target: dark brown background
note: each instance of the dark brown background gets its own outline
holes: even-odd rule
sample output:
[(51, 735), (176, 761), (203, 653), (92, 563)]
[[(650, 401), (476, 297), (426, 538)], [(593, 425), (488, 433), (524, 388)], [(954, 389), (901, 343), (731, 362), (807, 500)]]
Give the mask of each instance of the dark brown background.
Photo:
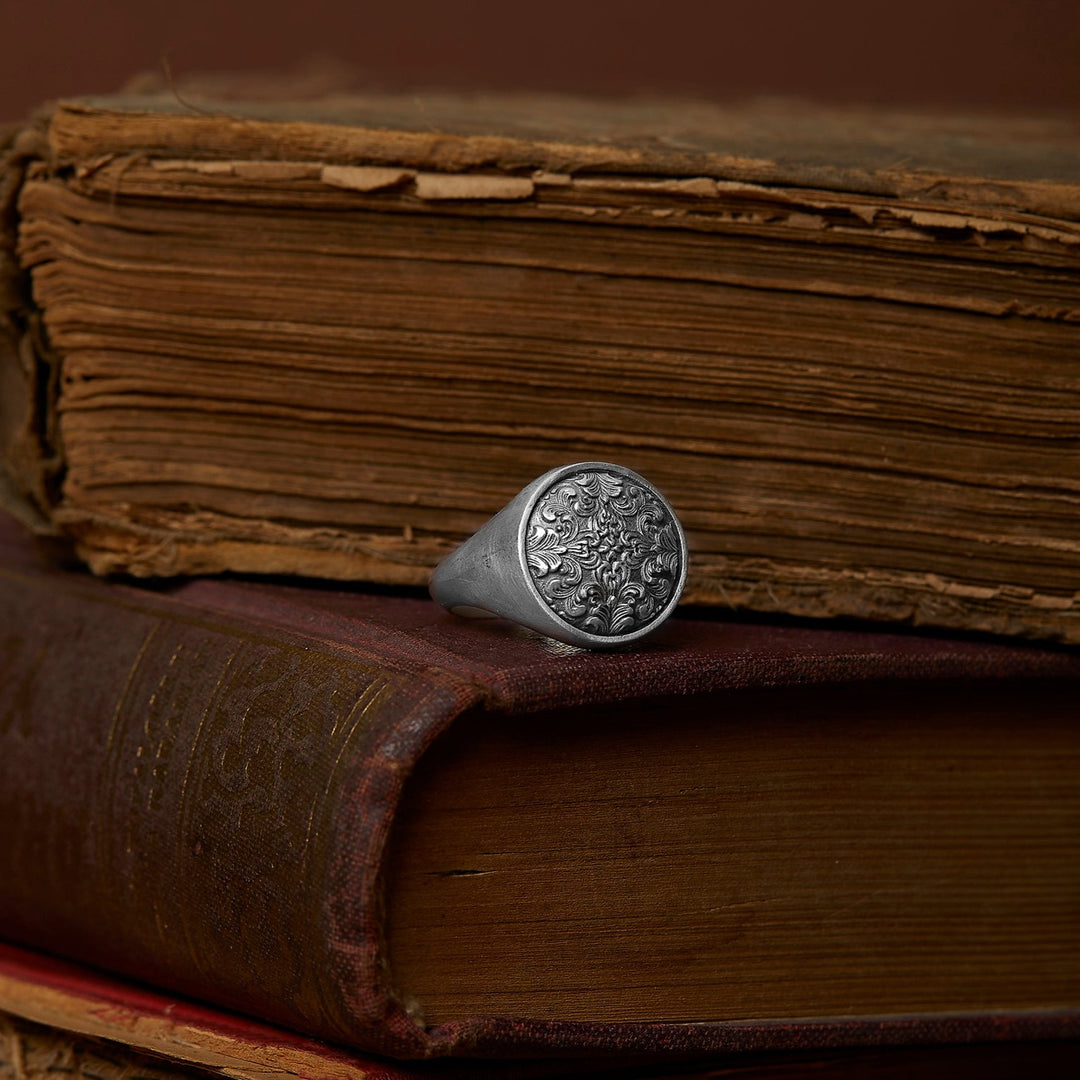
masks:
[(615, 93), (650, 91), (717, 97), (769, 94), (800, 95), (824, 100), (991, 107), (1035, 111), (1080, 105), (1080, 0), (770, 0), (689, 0), (666, 3), (662, 0), (424, 0), (368, 2), (362, 0), (294, 0), (290, 3), (187, 0), (167, 4), (144, 0), (0, 0), (0, 119), (17, 118), (48, 97), (113, 90), (136, 71), (161, 69), (164, 56), (178, 77), (193, 71), (287, 69), (327, 56), (360, 71), (364, 82), (387, 86), (553, 89)]

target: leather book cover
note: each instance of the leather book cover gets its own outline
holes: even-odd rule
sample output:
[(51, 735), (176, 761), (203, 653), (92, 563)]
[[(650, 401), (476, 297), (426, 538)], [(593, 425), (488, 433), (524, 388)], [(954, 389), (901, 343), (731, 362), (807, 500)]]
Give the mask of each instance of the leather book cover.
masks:
[(389, 984), (381, 936), (380, 873), (403, 784), (433, 742), (464, 714), (484, 710), (516, 724), (573, 707), (669, 698), (693, 708), (713, 695), (741, 688), (954, 682), (1080, 679), (1080, 655), (987, 643), (675, 619), (637, 651), (600, 655), (567, 649), (500, 623), (457, 619), (424, 599), (235, 580), (186, 580), (143, 589), (52, 566), (6, 521), (0, 552), (0, 936), (323, 1040), (397, 1057), (693, 1053), (1076, 1035), (1080, 1017), (1076, 1008), (995, 1013), (687, 1023), (595, 1023), (488, 1015), (422, 1028)]

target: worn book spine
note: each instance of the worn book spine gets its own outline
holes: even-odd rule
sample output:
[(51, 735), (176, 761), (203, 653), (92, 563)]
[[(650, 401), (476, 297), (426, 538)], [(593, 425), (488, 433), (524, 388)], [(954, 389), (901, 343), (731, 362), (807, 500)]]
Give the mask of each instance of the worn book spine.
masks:
[(454, 618), (426, 601), (197, 580), (166, 590), (142, 590), (47, 566), (8, 528), (0, 554), (0, 935), (339, 1044), (400, 1056), (735, 1050), (1066, 1034), (1079, 1022), (1075, 1011), (1011, 1015), (684, 1024), (597, 1024), (479, 1017), (423, 1030), (395, 995), (385, 967), (381, 936), (379, 875), (402, 784), (430, 742), (467, 708), (522, 714), (575, 705), (740, 688), (875, 680), (1080, 676), (1080, 657), (982, 644), (681, 622), (639, 652), (603, 656), (550, 649), (543, 641)]
[(5, 823), (0, 851), (0, 920), (4, 936), (89, 962), (339, 1041), (367, 1043), (384, 1027), (383, 1049), (399, 1054), (422, 1053), (423, 1037), (380, 987), (374, 875), (401, 777), (420, 746), (477, 694), (468, 684), (368, 640), (350, 644), (327, 636), (322, 626), (300, 633), (88, 580), (31, 574), (8, 565), (2, 569), (4, 685), (0, 691), (0, 816)]

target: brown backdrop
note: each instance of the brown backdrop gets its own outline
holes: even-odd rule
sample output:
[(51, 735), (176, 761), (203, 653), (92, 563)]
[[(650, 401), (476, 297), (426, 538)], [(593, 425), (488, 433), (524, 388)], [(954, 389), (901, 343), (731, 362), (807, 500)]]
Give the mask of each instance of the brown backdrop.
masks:
[(1025, 109), (1074, 108), (1080, 103), (1080, 0), (908, 0), (904, 4), (867, 0), (689, 0), (672, 2), (633, 0), (423, 0), (367, 2), (360, 0), (243, 0), (188, 0), (167, 4), (144, 0), (0, 0), (0, 119), (17, 118), (38, 102), (56, 96), (115, 89), (137, 70), (160, 69), (165, 55), (177, 76), (198, 70), (291, 68), (320, 55), (359, 69), (367, 82), (394, 85), (583, 90), (616, 93), (651, 91), (709, 96), (802, 95), (832, 101), (862, 101)]

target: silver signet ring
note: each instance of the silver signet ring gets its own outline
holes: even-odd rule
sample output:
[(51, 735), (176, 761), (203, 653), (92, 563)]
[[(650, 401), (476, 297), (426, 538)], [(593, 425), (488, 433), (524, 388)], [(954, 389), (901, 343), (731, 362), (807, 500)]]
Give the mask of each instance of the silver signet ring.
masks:
[(627, 468), (603, 462), (580, 462), (551, 470), (533, 481), (476, 533), (437, 566), (429, 587), (434, 600), (458, 615), (497, 615), (566, 643), (590, 649), (614, 648), (632, 642), (655, 630), (675, 610), (685, 582), (688, 558), (684, 532), (668, 502), (647, 480)]

